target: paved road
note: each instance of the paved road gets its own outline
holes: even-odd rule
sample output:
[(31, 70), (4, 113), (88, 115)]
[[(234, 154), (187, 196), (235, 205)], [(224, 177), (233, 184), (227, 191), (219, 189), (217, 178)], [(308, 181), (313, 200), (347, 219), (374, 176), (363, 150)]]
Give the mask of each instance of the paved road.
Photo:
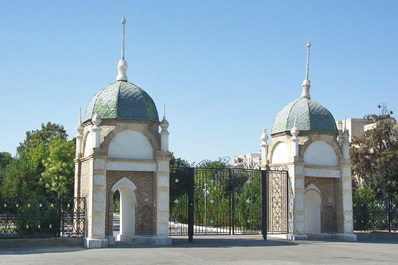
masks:
[(118, 245), (114, 248), (98, 249), (85, 249), (81, 247), (26, 248), (8, 248), (0, 249), (0, 264), (136, 264), (188, 264), (192, 265), (199, 264), (398, 264), (398, 241), (374, 242), (347, 242), (325, 241), (307, 241), (295, 242), (275, 239), (266, 241), (261, 240), (261, 236), (238, 236), (216, 237), (209, 236), (205, 237), (196, 237), (194, 243), (187, 243), (186, 238), (173, 237), (173, 246), (156, 248), (148, 247), (133, 247), (125, 245)]

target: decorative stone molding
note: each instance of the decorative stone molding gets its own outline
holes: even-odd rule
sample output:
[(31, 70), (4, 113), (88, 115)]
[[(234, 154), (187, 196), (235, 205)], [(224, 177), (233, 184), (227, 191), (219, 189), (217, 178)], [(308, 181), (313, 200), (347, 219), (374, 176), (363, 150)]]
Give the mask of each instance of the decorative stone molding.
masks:
[(119, 180), (112, 186), (111, 191), (114, 192), (119, 189), (125, 187), (130, 189), (134, 191), (135, 190), (137, 189), (136, 185), (130, 180), (127, 178), (125, 177)]
[(310, 190), (314, 190), (320, 194), (321, 194), (320, 190), (314, 185), (312, 184), (310, 184), (306, 186), (304, 193), (305, 193)]
[(144, 135), (150, 143), (152, 147), (153, 152), (153, 156), (155, 156), (156, 150), (160, 150), (160, 141), (158, 133), (156, 135), (149, 130), (148, 129), (149, 124), (142, 123), (142, 124), (117, 123), (116, 123), (116, 125), (114, 129), (110, 132), (108, 134), (104, 139), (102, 143), (102, 145), (106, 150), (108, 149), (111, 142), (117, 134), (121, 132), (126, 130), (130, 130), (138, 132)]

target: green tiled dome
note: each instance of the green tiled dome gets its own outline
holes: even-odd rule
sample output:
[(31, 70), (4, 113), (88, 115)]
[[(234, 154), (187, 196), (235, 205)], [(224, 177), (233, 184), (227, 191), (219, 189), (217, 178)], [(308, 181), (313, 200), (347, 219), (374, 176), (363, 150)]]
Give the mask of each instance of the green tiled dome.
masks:
[(126, 81), (117, 81), (112, 83), (94, 95), (87, 108), (84, 121), (91, 120), (95, 113), (99, 115), (101, 119), (121, 118), (128, 119), (135, 119), (159, 121), (157, 109), (152, 99), (145, 91), (131, 83)]
[(327, 109), (317, 102), (307, 98), (303, 97), (291, 102), (282, 109), (276, 116), (273, 123), (271, 134), (274, 134), (291, 130), (296, 120), (296, 127), (301, 131), (318, 131), (325, 132), (338, 133), (334, 117), (332, 115)]

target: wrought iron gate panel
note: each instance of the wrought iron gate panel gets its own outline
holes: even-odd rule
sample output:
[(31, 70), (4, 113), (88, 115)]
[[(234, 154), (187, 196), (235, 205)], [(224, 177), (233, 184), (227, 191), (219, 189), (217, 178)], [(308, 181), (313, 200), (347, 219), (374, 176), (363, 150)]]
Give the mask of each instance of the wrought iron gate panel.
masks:
[(289, 196), (288, 191), (288, 175), (287, 171), (269, 170), (268, 173), (268, 212), (268, 229), (267, 229), (269, 233), (288, 233), (288, 200)]
[(195, 183), (194, 184), (194, 234), (230, 234), (231, 228), (231, 180), (230, 176), (231, 174), (230, 169), (226, 168), (216, 169), (196, 168), (194, 176)]
[(233, 198), (232, 203), (232, 230), (233, 234), (261, 234), (262, 216), (262, 198), (261, 171), (257, 170), (237, 169), (232, 170), (233, 173), (231, 181), (233, 182), (232, 189)]
[[(234, 168), (189, 168), (172, 168), (170, 176), (170, 218), (169, 235), (187, 235), (189, 218), (188, 209), (189, 196), (192, 196), (192, 202), (193, 234), (209, 235), (216, 234), (260, 234), (262, 230), (262, 177), (261, 170)], [(288, 175), (286, 171), (267, 170), (265, 181), (267, 189), (267, 205), (268, 225), (267, 230), (272, 233), (288, 233), (288, 227)], [(188, 173), (192, 169), (193, 192), (189, 195), (189, 186)]]

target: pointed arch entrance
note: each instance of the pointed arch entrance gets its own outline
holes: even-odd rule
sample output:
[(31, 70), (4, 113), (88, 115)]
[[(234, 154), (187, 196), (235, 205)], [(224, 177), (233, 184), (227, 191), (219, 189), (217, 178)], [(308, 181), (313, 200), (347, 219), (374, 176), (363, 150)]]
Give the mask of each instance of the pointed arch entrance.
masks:
[(114, 194), (118, 190), (120, 194), (120, 232), (117, 236), (116, 240), (118, 241), (131, 242), (135, 234), (135, 226), (136, 220), (135, 216), (136, 194), (136, 185), (132, 181), (125, 177), (118, 181), (112, 186), (111, 190)]
[(304, 197), (305, 215), (305, 228), (304, 232), (307, 234), (320, 234), (321, 230), (321, 198), (319, 189), (315, 185), (310, 184), (305, 191)]

